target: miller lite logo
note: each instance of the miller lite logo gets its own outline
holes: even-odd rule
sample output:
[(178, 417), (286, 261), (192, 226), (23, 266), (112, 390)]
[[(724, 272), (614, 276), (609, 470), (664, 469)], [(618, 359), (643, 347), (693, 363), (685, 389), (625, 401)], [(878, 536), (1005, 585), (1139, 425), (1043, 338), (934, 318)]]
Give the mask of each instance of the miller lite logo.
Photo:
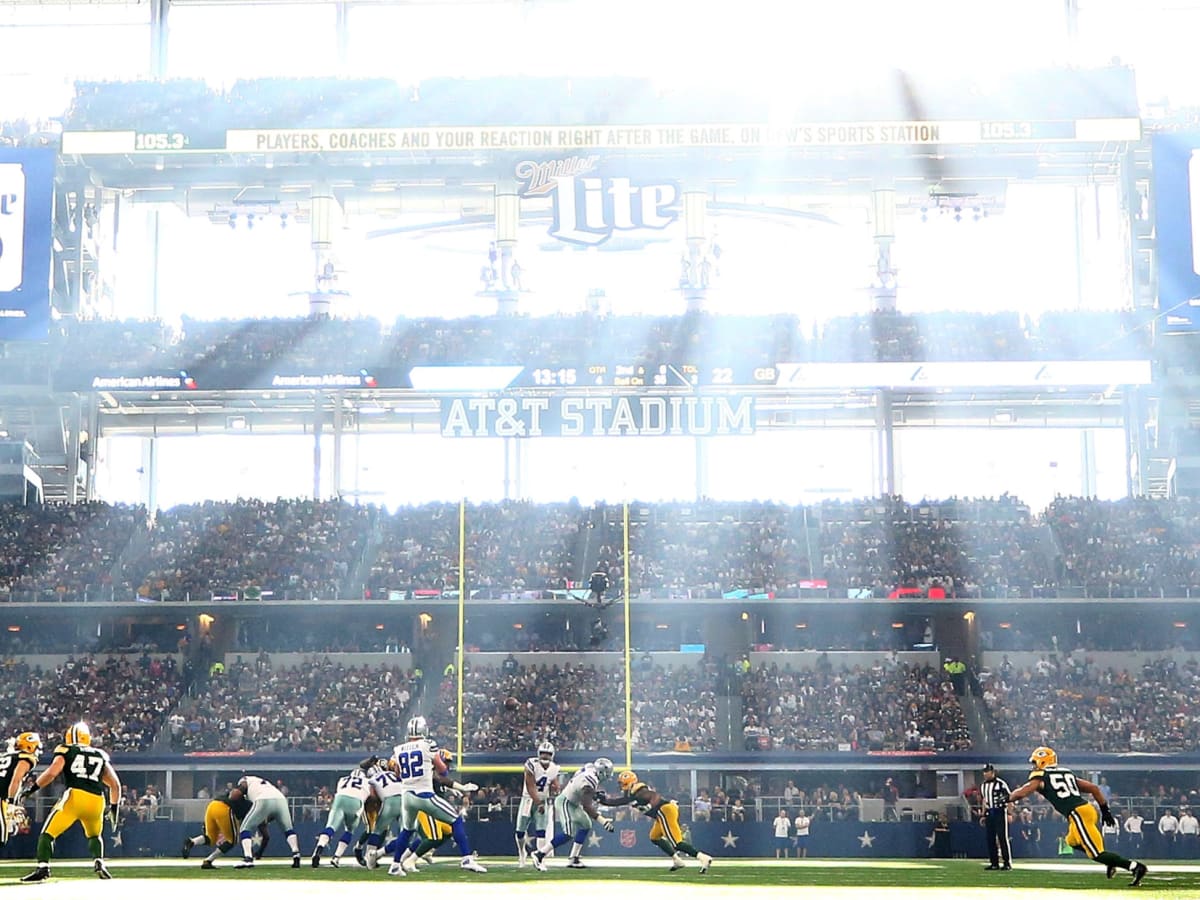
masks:
[(637, 834), (636, 830), (630, 829), (621, 829), (619, 836), (619, 842), (622, 847), (627, 848), (633, 848), (636, 844), (636, 840)]
[(525, 160), (516, 165), (515, 176), (523, 184), (521, 196), (553, 196), (553, 223), (548, 233), (559, 240), (583, 246), (596, 246), (608, 240), (614, 232), (645, 228), (663, 230), (679, 217), (680, 188), (673, 183), (635, 184), (629, 177), (606, 177), (596, 172), (599, 157), (594, 156), (576, 156), (544, 161)]

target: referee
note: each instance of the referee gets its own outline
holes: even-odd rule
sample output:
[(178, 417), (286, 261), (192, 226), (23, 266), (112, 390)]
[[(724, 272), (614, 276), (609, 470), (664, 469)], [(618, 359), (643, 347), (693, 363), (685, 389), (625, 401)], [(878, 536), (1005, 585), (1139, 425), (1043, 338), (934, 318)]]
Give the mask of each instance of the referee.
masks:
[(983, 781), (980, 788), (984, 810), (984, 821), (990, 864), (984, 868), (988, 870), (1011, 870), (1011, 848), (1008, 829), (1007, 804), (1010, 796), (1010, 788), (1004, 780), (998, 777), (994, 766), (989, 763), (983, 767)]

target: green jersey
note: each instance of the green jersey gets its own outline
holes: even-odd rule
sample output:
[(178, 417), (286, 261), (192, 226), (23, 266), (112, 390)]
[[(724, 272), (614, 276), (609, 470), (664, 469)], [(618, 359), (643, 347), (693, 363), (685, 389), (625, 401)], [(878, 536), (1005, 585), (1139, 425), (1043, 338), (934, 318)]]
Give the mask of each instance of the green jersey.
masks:
[(1038, 784), (1037, 791), (1045, 797), (1055, 810), (1064, 816), (1068, 816), (1072, 811), (1088, 802), (1081, 794), (1075, 776), (1069, 769), (1059, 766), (1052, 766), (1029, 773), (1029, 780)]
[(65, 744), (55, 748), (55, 757), (62, 756), (65, 762), (62, 771), (65, 787), (69, 789), (76, 789), (103, 796), (108, 792), (104, 780), (104, 773), (109, 760), (105, 752), (87, 745)]

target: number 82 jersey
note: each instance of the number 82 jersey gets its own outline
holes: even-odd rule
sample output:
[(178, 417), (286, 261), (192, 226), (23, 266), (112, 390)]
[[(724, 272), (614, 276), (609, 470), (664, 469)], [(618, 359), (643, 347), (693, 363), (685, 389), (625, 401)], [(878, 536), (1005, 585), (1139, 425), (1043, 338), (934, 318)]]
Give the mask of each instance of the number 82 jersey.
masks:
[(424, 738), (418, 738), (396, 746), (391, 759), (393, 770), (399, 777), (404, 791), (424, 794), (433, 792), (434, 758), (437, 748), (436, 743)]

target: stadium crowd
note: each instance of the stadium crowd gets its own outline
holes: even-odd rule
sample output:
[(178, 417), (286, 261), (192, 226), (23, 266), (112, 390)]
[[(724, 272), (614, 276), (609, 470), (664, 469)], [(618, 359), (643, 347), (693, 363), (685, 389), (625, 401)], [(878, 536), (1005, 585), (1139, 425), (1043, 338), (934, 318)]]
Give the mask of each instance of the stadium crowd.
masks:
[(111, 656), (101, 660), (94, 657), (71, 657), (53, 669), (44, 670), (10, 658), (0, 669), (0, 733), (16, 734), (22, 731), (35, 731), (45, 736), (61, 736), (64, 723), (87, 718), (93, 725), (95, 739), (110, 751), (147, 751), (157, 738), (169, 714), (182, 697), (182, 681), (174, 656), (148, 657)]
[(168, 731), (170, 749), (177, 751), (326, 751), (377, 750), (381, 735), (394, 735), (397, 722), (405, 721), (411, 713), (411, 705), (420, 688), (416, 672), (392, 667), (346, 666), (328, 659), (312, 660), (297, 666), (275, 668), (261, 658), (212, 672), (171, 716)]
[(1194, 660), (1181, 665), (1169, 657), (1150, 661), (1134, 670), (1097, 667), (1080, 652), (1061, 657), (1054, 654), (1043, 656), (1030, 668), (1004, 667), (980, 674), (984, 704), (990, 716), (994, 735), (1004, 746), (1051, 745), (1062, 750), (1117, 752), (1178, 753), (1195, 747), (1200, 735), (1200, 727), (1189, 712), (1196, 684), (1200, 681), (1200, 668)]
[[(601, 124), (608, 122), (727, 122), (768, 121), (771, 107), (765, 98), (745, 91), (690, 88), (666, 89), (650, 79), (630, 77), (585, 78), (493, 77), (484, 82), (458, 78), (428, 79), (409, 86), (383, 78), (265, 78), (237, 80), (223, 93), (197, 78), (148, 81), (77, 82), (73, 101), (64, 121), (67, 130), (133, 130), (188, 134), (191, 148), (224, 145), (203, 142), (206, 136), (224, 138), (225, 128), (405, 127), (430, 125)], [(1118, 65), (1085, 69), (1050, 68), (986, 80), (963, 77), (950, 81), (930, 80), (919, 85), (929, 119), (982, 118), (1006, 120), (1138, 115), (1138, 105), (1132, 69)], [(895, 114), (891, 91), (872, 96), (836, 88), (803, 98), (792, 111), (795, 121), (884, 121)]]
[(744, 712), (743, 732), (747, 749), (778, 749), (796, 751), (879, 750), (968, 750), (973, 744), (959, 700), (944, 674), (932, 668), (888, 664), (883, 657), (871, 666), (834, 670), (828, 661), (809, 671), (795, 671), (772, 664), (758, 666), (747, 673), (740, 686)]
[[(1199, 589), (1200, 506), (1188, 499), (1104, 501), (1060, 497), (1039, 517), (1014, 497), (907, 502), (898, 497), (799, 506), (719, 502), (636, 504), (631, 508), (630, 591), (633, 597), (733, 598), (755, 593), (773, 596), (935, 597), (1088, 596), (1104, 598), (1186, 596)], [(447, 503), (393, 510), (338, 501), (244, 500), (184, 505), (150, 516), (144, 508), (98, 503), (64, 506), (0, 505), (0, 533), (10, 537), (0, 555), (0, 596), (18, 600), (182, 599), (208, 597), (259, 599), (428, 596), (459, 588), (458, 507)], [(467, 581), (475, 597), (546, 599), (580, 587), (597, 563), (607, 572), (610, 598), (624, 592), (620, 513), (604, 507), (507, 501), (469, 506), (467, 513)]]
[(726, 316), (698, 313), (675, 317), (570, 315), (539, 318), (496, 316), (456, 319), (399, 319), (385, 326), (374, 319), (301, 318), (203, 321), (185, 317), (173, 326), (159, 321), (84, 320), (58, 323), (48, 342), (3, 362), (9, 377), (38, 381), (49, 377), (63, 386), (90, 385), (92, 378), (185, 372), (202, 388), (266, 385), (272, 375), (365, 371), (376, 374), (415, 365), (521, 364), (549, 368), (623, 364), (753, 368), (768, 368), (781, 363), (1149, 359), (1152, 351), (1132, 314), (1124, 312), (1046, 313), (1037, 321), (1014, 314), (947, 313), (911, 314), (876, 312), (807, 325), (797, 316)]

